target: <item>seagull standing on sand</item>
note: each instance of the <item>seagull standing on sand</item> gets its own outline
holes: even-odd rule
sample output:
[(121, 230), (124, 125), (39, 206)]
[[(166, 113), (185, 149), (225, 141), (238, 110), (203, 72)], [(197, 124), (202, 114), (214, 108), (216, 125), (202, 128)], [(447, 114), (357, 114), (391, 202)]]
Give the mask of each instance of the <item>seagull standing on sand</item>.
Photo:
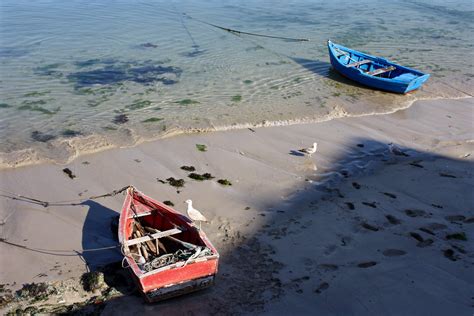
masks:
[(184, 202), (188, 205), (187, 209), (187, 213), (189, 217), (190, 218), (194, 221), (199, 221), (199, 230), (201, 230), (201, 222), (207, 222), (207, 220), (205, 216), (201, 214), (201, 212), (192, 207), (192, 200), (189, 199)]
[(317, 151), (317, 144), (318, 143), (314, 142), (312, 147), (304, 148), (299, 150), (299, 152), (301, 152), (309, 155), (309, 157)]

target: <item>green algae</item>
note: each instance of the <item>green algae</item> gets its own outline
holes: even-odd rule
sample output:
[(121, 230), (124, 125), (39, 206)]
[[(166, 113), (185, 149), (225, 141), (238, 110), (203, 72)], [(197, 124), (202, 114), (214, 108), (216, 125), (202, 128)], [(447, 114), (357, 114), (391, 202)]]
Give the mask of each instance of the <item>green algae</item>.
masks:
[(247, 80), (249, 79), (245, 80), (242, 82), (245, 84), (251, 84), (254, 82), (251, 80)]
[(11, 107), (9, 104), (5, 103), (0, 103), (0, 108), (7, 108)]
[(163, 120), (163, 118), (153, 117), (146, 119), (142, 121), (142, 123), (146, 123), (159, 122)]
[(26, 104), (19, 107), (18, 106), (18, 110), (24, 111), (27, 110), (32, 111), (39, 112), (44, 114), (53, 115), (60, 111), (61, 108), (59, 107), (53, 110), (49, 110), (40, 106), (36, 105), (35, 105)]
[(40, 92), (38, 91), (34, 91), (27, 93), (22, 96), (26, 97), (37, 97), (44, 96), (52, 92), (49, 90), (47, 91)]
[(136, 100), (131, 104), (126, 106), (126, 108), (131, 110), (135, 110), (143, 108), (152, 104), (152, 102), (148, 100)]
[(181, 105), (186, 105), (184, 106), (195, 104), (199, 104), (200, 102), (195, 100), (189, 99), (182, 99), (184, 100), (176, 101), (174, 102)]
[(240, 102), (242, 100), (242, 96), (240, 95), (236, 95), (232, 96), (231, 100), (234, 102)]
[(198, 150), (202, 152), (206, 152), (207, 150), (207, 146), (203, 144), (196, 144), (197, 151)]

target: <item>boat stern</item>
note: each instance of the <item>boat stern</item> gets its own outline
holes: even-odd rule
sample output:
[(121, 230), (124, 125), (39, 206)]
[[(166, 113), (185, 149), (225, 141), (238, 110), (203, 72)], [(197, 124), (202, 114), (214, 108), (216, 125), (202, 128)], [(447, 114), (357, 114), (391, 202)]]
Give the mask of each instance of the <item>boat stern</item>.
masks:
[(152, 303), (183, 295), (189, 293), (205, 289), (212, 286), (215, 281), (215, 275), (211, 275), (199, 278), (184, 282), (170, 285), (146, 292), (144, 295), (147, 302)]
[(405, 90), (404, 93), (407, 93), (418, 89), (429, 79), (430, 75), (431, 74), (425, 74), (411, 81)]

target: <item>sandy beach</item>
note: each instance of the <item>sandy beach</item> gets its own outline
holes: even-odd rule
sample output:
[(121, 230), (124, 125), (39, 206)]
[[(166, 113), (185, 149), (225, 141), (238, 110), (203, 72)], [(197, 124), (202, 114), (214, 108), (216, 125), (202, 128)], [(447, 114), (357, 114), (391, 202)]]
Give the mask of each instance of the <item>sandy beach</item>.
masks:
[[(0, 187), (2, 194), (15, 193), (45, 201), (68, 202), (106, 193), (130, 185), (160, 201), (170, 200), (178, 211), (185, 212), (185, 200), (190, 199), (211, 221), (202, 227), (221, 254), (218, 277), (213, 288), (153, 305), (145, 304), (137, 293), (119, 293), (112, 299), (94, 305), (106, 315), (144, 314), (189, 315), (226, 314), (307, 315), (472, 315), (474, 308), (474, 184), (473, 176), (474, 142), (473, 132), (474, 102), (472, 98), (417, 101), (408, 109), (385, 115), (343, 118), (317, 123), (178, 136), (142, 144), (132, 148), (119, 148), (79, 157), (67, 165), (43, 164), (0, 171)], [(77, 282), (83, 273), (122, 260), (118, 249), (87, 252), (81, 250), (113, 246), (117, 244), (111, 225), (123, 202), (123, 195), (87, 201), (78, 206), (44, 206), (6, 198), (0, 199), (1, 239), (37, 250), (1, 243), (0, 283), (15, 292), (28, 282)], [(47, 301), (34, 303), (39, 309), (93, 300), (98, 294), (71, 292), (50, 295)], [(210, 172), (216, 178), (206, 181), (192, 181), (180, 167), (184, 165), (195, 167), (198, 173)], [(27, 308), (30, 301), (17, 299), (2, 306), (4, 312)], [(159, 181), (171, 177), (186, 180), (183, 188), (177, 189)], [(319, 150), (311, 157), (302, 155), (297, 149), (310, 146), (315, 141)], [(227, 187), (216, 182), (225, 178), (233, 184)], [(202, 152), (196, 149), (196, 144), (204, 144), (208, 151)], [(76, 177), (72, 179), (63, 172), (68, 167)]]

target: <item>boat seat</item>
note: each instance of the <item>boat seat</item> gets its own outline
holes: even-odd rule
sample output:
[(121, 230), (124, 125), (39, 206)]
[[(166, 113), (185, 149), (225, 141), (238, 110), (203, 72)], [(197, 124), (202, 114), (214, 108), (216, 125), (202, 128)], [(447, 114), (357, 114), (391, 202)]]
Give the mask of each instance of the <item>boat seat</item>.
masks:
[(382, 74), (396, 69), (396, 67), (392, 66), (385, 68), (380, 68), (370, 72), (365, 73), (368, 75), (374, 76)]
[(410, 82), (418, 77), (418, 76), (414, 75), (416, 74), (410, 73), (405, 73), (391, 79), (396, 80), (398, 80), (404, 82)]
[(154, 234), (141, 237), (133, 239), (127, 240), (124, 243), (125, 246), (130, 246), (145, 242), (173, 235), (183, 232), (181, 231), (184, 231), (178, 228), (174, 228), (172, 229), (155, 233)]
[(351, 67), (358, 67), (358, 66), (372, 62), (371, 60), (363, 60), (355, 62), (354, 62), (346, 65), (346, 67), (350, 68)]

